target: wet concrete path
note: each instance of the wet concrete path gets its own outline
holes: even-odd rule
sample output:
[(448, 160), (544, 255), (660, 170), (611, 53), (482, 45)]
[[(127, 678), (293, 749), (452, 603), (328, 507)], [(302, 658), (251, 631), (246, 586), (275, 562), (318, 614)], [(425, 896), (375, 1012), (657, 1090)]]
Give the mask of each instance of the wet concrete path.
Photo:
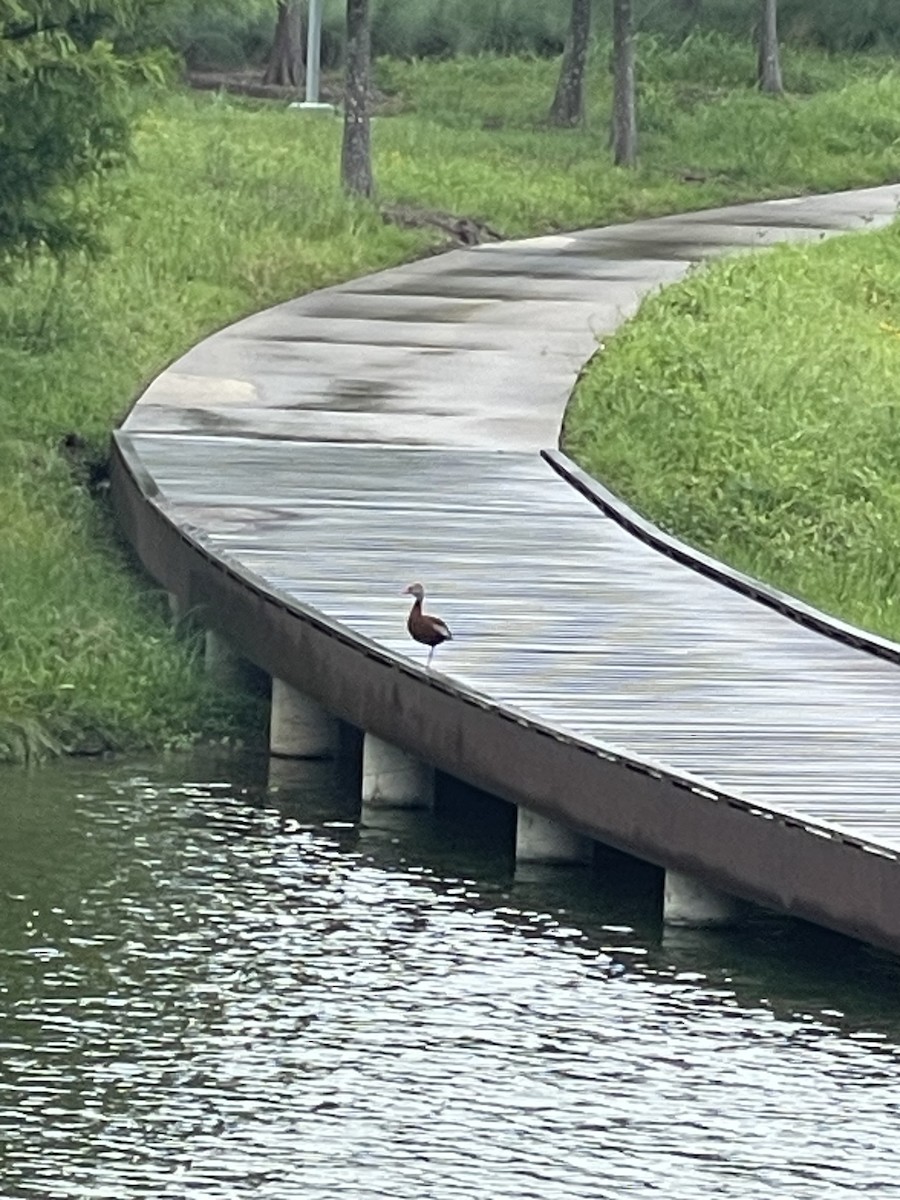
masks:
[(301, 297), (248, 318), (205, 340), (165, 371), (148, 389), (122, 427), (127, 434), (225, 435), (235, 437), (533, 451), (556, 445), (563, 412), (578, 370), (596, 349), (598, 340), (633, 315), (646, 292), (679, 279), (698, 261), (742, 248), (757, 248), (788, 239), (815, 239), (836, 231), (882, 225), (897, 213), (900, 185), (827, 196), (765, 202), (587, 231), (463, 249), (402, 266)]

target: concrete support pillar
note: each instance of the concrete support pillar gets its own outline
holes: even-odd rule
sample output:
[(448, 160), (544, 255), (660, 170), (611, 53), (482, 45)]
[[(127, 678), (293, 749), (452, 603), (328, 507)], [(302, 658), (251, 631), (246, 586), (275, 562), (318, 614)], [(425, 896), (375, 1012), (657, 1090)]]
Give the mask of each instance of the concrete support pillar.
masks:
[(667, 870), (665, 874), (663, 911), (664, 924), (699, 928), (732, 925), (739, 922), (744, 908), (739, 900), (709, 887), (692, 876)]
[(270, 757), (268, 761), (267, 786), (271, 795), (278, 798), (279, 804), (283, 806), (297, 800), (308, 810), (313, 805), (325, 812), (342, 817), (349, 813), (349, 820), (356, 817), (357, 807), (335, 788), (335, 762), (325, 759), (307, 759), (280, 757)]
[(238, 673), (240, 657), (235, 654), (227, 640), (219, 634), (212, 630), (206, 630), (204, 637), (204, 666), (207, 673), (218, 681), (226, 683), (230, 677)]
[(235, 652), (227, 638), (212, 630), (206, 630), (204, 637), (204, 663), (207, 674), (223, 689), (251, 692), (260, 695), (268, 690), (268, 677), (264, 671)]
[(571, 864), (589, 863), (592, 859), (593, 849), (592, 840), (555, 821), (520, 806), (517, 813), (516, 840), (516, 862)]
[(177, 594), (173, 592), (168, 592), (167, 595), (170, 618), (173, 625), (178, 625), (184, 620), (190, 610), (188, 604)]
[(429, 808), (433, 806), (434, 790), (434, 771), (432, 767), (399, 748), (366, 732), (363, 744), (362, 799), (365, 805), (402, 808)]
[(269, 737), (271, 754), (278, 757), (317, 759), (335, 757), (339, 736), (338, 721), (319, 704), (280, 679), (273, 678), (271, 690), (270, 728)]
[(241, 687), (243, 673), (241, 657), (235, 653), (227, 639), (212, 630), (206, 630), (204, 640), (204, 664), (206, 672), (217, 682), (227, 687)]

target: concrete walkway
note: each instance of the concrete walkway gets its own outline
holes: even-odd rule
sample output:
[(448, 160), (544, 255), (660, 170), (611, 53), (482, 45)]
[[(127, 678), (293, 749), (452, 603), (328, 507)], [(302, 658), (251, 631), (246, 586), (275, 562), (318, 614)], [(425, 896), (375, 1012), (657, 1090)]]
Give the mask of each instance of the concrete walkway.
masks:
[[(878, 849), (894, 862), (900, 849), (900, 680), (896, 666), (815, 633), (651, 550), (600, 514), (537, 455), (554, 444), (576, 374), (602, 337), (630, 317), (647, 291), (681, 278), (693, 263), (724, 252), (886, 224), (898, 211), (900, 185), (838, 195), (761, 203), (573, 234), (457, 251), (299, 298), (235, 324), (191, 350), (148, 387), (116, 437), (156, 525), (142, 533), (138, 516), (125, 521), (145, 561), (171, 590), (195, 592), (163, 543), (169, 527), (199, 546), (212, 562), (314, 619), (320, 613), (351, 645), (417, 672), (425, 656), (405, 635), (406, 600), (398, 592), (414, 578), (425, 581), (432, 609), (449, 622), (457, 639), (437, 651), (437, 673), (421, 685), (476, 698), (478, 704), (603, 754), (618, 753), (734, 801), (747, 813), (799, 820), (810, 833)], [(618, 842), (662, 862), (696, 863), (699, 855), (662, 824), (652, 836), (627, 820), (627, 796), (615, 817), (596, 796), (582, 802), (576, 820), (600, 834), (616, 825)], [(435, 761), (462, 752), (458, 729), (428, 730), (406, 708), (381, 722)], [(784, 879), (757, 887), (738, 864), (740, 835), (728, 864), (709, 867), (714, 881), (791, 908), (791, 883)], [(326, 702), (360, 712), (336, 680), (313, 679), (310, 689)], [(847, 931), (866, 930), (869, 913), (828, 920)], [(820, 911), (821, 899), (796, 904), (805, 915)], [(500, 787), (504, 779), (485, 768), (478, 778)], [(243, 631), (223, 613), (226, 634), (237, 638)], [(550, 784), (538, 807), (556, 805)]]
[(816, 239), (833, 232), (884, 225), (898, 212), (900, 185), (828, 196), (765, 202), (588, 231), (464, 249), (416, 262), (308, 295), (250, 317), (209, 338), (190, 351), (152, 383), (122, 427), (125, 433), (203, 434), (315, 441), (535, 451), (556, 445), (562, 416), (578, 370), (597, 348), (598, 339), (631, 317), (648, 291), (681, 278), (696, 262), (738, 249), (763, 247), (785, 239)]

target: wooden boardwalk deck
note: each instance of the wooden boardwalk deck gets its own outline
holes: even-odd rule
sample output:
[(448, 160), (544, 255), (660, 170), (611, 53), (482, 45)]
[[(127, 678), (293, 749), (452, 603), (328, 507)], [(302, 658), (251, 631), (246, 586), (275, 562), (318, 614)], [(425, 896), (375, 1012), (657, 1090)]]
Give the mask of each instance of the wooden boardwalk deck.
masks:
[[(664, 865), (688, 866), (714, 883), (900, 950), (900, 667), (808, 628), (656, 551), (604, 516), (536, 453), (553, 444), (575, 374), (601, 334), (628, 316), (646, 290), (681, 276), (692, 262), (727, 249), (885, 222), (897, 211), (900, 187), (837, 196), (760, 204), (556, 238), (456, 252), (293, 301), (214, 335), (153, 382), (119, 432), (115, 486), (123, 520), (145, 561), (172, 591), (217, 602), (213, 575), (229, 575), (304, 619), (337, 632), (341, 653), (296, 664), (293, 678), (318, 673), (311, 690), (356, 717), (364, 688), (347, 648), (395, 670), (390, 685), (371, 683), (372, 725), (447, 765), (467, 743), (447, 704), (454, 697), (621, 765), (646, 781), (675, 780), (707, 805), (715, 797), (751, 821), (746, 857), (728, 815), (720, 816), (721, 836), (698, 815), (696, 845), (680, 808), (631, 804), (627, 787), (556, 799), (548, 782), (535, 804)], [(439, 649), (432, 678), (421, 673), (422, 653), (405, 638), (403, 587), (415, 577), (425, 581), (432, 606), (454, 629), (455, 641)], [(268, 621), (266, 604), (240, 610), (222, 593), (222, 626), (270, 663), (305, 651), (255, 627)], [(512, 761), (509, 781), (468, 727), (475, 780), (517, 792)], [(440, 700), (443, 729), (429, 730), (423, 711)], [(557, 791), (589, 788), (575, 766)], [(789, 832), (780, 842), (751, 833), (763, 825)], [(397, 681), (414, 679), (419, 712)]]

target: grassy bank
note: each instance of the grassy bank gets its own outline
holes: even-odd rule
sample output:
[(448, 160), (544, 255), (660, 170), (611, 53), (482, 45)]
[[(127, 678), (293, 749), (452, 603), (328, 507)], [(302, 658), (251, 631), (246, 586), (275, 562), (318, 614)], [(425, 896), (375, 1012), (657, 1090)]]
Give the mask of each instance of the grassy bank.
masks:
[[(89, 456), (101, 456), (110, 430), (140, 386), (173, 357), (216, 326), (280, 299), (418, 255), (436, 241), (435, 231), (386, 225), (376, 210), (347, 201), (336, 186), (340, 123), (304, 119), (289, 111), (203, 96), (172, 95), (154, 102), (141, 119), (134, 166), (106, 184), (108, 257), (69, 264), (64, 274), (43, 262), (0, 287), (0, 503), (6, 520), (0, 540), (0, 758), (47, 736), (70, 748), (180, 745), (197, 737), (240, 736), (251, 718), (239, 702), (211, 694), (196, 666), (196, 645), (168, 630), (160, 595), (130, 568), (103, 509), (57, 447), (70, 432), (87, 440)], [(746, 85), (753, 73), (750, 50), (698, 41), (680, 53), (644, 47), (643, 166), (633, 174), (610, 168), (604, 135), (609, 90), (599, 66), (592, 85), (592, 120), (587, 130), (558, 133), (541, 125), (557, 69), (553, 63), (497, 59), (381, 65), (380, 85), (394, 94), (390, 115), (375, 122), (375, 162), (382, 201), (472, 215), (511, 237), (753, 197), (881, 182), (896, 172), (892, 143), (900, 138), (900, 80), (876, 61), (800, 56), (785, 64), (789, 81), (804, 94), (782, 103), (764, 100)]]
[(720, 262), (646, 301), (637, 319), (611, 339), (583, 376), (566, 417), (565, 448), (593, 473), (668, 530), (748, 572), (861, 625), (900, 640), (900, 224), (883, 231), (853, 235), (809, 246), (783, 246), (761, 255)]

